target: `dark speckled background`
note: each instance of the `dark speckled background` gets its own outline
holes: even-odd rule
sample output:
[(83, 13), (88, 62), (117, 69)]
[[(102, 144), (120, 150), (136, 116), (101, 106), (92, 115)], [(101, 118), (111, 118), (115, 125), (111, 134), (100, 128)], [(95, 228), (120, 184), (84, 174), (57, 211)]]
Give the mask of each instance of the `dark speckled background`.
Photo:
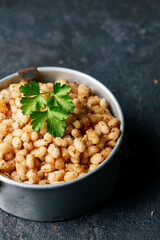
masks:
[[(38, 223), (27, 221), (11, 216), (0, 210), (0, 240), (48, 240), (52, 239), (81, 240), (156, 240), (160, 239), (160, 147), (160, 18), (160, 0), (107, 0), (96, 1), (83, 0), (79, 1), (61, 0), (32, 0), (24, 1), (0, 0), (0, 78), (23, 68), (33, 66), (63, 66), (79, 70), (89, 74), (103, 82), (115, 95), (119, 101), (124, 112), (126, 123), (126, 138), (121, 153), (121, 166), (118, 181), (112, 194), (97, 208), (85, 215), (78, 218), (67, 221), (51, 223)], [(154, 83), (155, 78), (159, 83)]]

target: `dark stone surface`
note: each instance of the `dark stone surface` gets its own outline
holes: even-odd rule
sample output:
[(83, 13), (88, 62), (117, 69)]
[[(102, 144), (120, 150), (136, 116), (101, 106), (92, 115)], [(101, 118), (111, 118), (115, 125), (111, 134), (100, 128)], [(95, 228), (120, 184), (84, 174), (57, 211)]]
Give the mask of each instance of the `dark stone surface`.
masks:
[(124, 112), (126, 123), (126, 138), (121, 152), (122, 160), (118, 181), (112, 194), (97, 208), (85, 215), (78, 218), (67, 221), (51, 223), (38, 223), (27, 221), (11, 216), (0, 210), (0, 240), (40, 240), (44, 239), (93, 240), (101, 239), (114, 240), (155, 240), (160, 239), (160, 179), (159, 175), (160, 169), (160, 152), (159, 148), (160, 138), (160, 83), (154, 83), (155, 78), (160, 81), (160, 5), (158, 0), (128, 0), (88, 1), (90, 0), (74, 1), (31, 0), (25, 1), (0, 0), (0, 77), (3, 77), (20, 69), (32, 66), (63, 66), (76, 69), (92, 75), (104, 83), (115, 95), (119, 101)]

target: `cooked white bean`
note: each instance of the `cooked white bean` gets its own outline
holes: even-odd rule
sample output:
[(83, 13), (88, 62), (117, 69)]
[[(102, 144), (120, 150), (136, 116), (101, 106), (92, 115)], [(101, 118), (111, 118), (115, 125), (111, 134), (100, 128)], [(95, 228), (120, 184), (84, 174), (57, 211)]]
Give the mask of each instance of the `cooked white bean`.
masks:
[[(13, 180), (22, 182), (28, 184), (53, 184), (72, 180), (85, 174), (93, 170), (110, 155), (120, 135), (120, 121), (111, 114), (108, 104), (105, 99), (95, 95), (91, 89), (82, 84), (79, 85), (75, 82), (68, 82), (62, 79), (55, 82), (61, 82), (61, 85), (66, 84), (71, 86), (71, 92), (67, 94), (72, 98), (74, 106), (74, 112), (70, 113), (67, 119), (65, 119), (66, 125), (63, 137), (56, 137), (47, 132), (47, 120), (42, 130), (36, 131), (32, 130), (31, 120), (29, 116), (23, 115), (21, 108), (21, 99), (22, 95), (18, 88), (21, 86), (30, 82), (26, 81), (21, 81), (20, 83), (10, 84), (8, 89), (4, 89), (0, 91), (0, 174)], [(53, 83), (40, 83), (40, 93), (50, 92), (53, 88)], [(47, 94), (42, 95), (47, 99)]]

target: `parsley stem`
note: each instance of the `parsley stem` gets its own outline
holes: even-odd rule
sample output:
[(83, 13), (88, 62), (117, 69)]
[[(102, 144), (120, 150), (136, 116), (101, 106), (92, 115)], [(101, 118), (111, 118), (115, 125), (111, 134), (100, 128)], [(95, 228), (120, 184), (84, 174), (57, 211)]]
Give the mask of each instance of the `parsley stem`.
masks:
[(40, 93), (41, 94), (49, 94), (53, 93), (53, 90), (52, 90), (48, 92)]

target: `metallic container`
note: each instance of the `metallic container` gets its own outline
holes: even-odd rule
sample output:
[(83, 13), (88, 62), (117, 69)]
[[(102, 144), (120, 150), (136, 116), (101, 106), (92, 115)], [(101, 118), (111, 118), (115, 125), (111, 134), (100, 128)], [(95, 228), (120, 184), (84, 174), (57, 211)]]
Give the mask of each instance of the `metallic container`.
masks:
[[(119, 159), (117, 155), (123, 139), (124, 133), (124, 120), (121, 108), (112, 93), (101, 83), (95, 79), (87, 75), (77, 71), (69, 69), (56, 67), (39, 67), (38, 70), (39, 80), (45, 82), (51, 82), (60, 79), (64, 79), (70, 81), (75, 81), (79, 84), (85, 84), (91, 88), (97, 94), (106, 99), (114, 116), (120, 119), (121, 123), (121, 134), (112, 152), (107, 159), (103, 162), (95, 169), (85, 175), (71, 181), (57, 184), (45, 185), (33, 185), (17, 182), (0, 175), (0, 207), (5, 211), (19, 217), (35, 221), (55, 221), (69, 219), (85, 213), (93, 208), (101, 202), (113, 189), (117, 176), (119, 165)], [(21, 80), (17, 72), (4, 78), (0, 82), (0, 89), (6, 88), (11, 83), (18, 82)]]

